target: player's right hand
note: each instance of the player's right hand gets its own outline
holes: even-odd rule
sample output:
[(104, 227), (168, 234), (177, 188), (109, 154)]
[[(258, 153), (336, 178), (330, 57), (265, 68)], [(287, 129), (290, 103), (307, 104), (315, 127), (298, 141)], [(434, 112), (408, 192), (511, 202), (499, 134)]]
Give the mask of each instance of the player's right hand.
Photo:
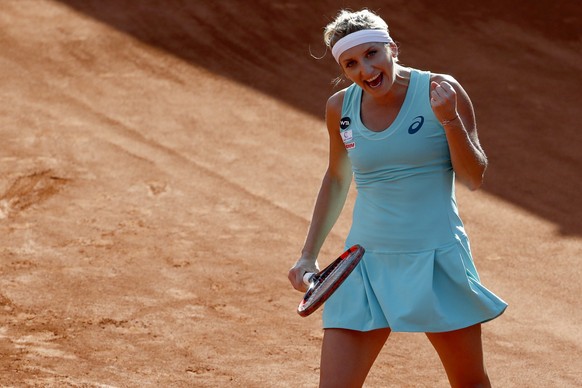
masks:
[(307, 287), (303, 281), (303, 276), (307, 273), (319, 273), (319, 267), (317, 262), (303, 257), (301, 257), (288, 272), (288, 278), (293, 287), (297, 290), (303, 292), (307, 292)]

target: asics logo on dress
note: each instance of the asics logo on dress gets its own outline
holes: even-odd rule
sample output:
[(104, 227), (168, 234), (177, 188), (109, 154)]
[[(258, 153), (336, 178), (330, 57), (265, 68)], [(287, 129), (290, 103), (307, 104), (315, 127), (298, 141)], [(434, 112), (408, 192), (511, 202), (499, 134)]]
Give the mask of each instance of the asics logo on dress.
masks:
[(420, 116), (415, 117), (411, 125), (409, 126), (408, 131), (409, 134), (414, 134), (418, 132), (420, 130), (424, 123), (424, 117), (419, 115)]

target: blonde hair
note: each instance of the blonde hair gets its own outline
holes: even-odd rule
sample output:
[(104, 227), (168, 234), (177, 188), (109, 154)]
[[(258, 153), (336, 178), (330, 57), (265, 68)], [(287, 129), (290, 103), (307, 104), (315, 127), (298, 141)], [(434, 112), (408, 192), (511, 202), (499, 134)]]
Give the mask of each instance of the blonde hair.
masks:
[(356, 31), (367, 29), (375, 29), (384, 30), (389, 33), (388, 25), (382, 18), (371, 11), (365, 9), (355, 12), (345, 10), (341, 10), (333, 21), (326, 26), (324, 32), (324, 42), (328, 48), (332, 48), (338, 40)]

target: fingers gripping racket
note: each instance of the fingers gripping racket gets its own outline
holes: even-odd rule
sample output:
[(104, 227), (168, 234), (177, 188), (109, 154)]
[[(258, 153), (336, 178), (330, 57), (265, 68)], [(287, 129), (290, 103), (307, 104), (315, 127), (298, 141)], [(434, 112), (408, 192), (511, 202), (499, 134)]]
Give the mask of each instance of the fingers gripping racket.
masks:
[(359, 263), (365, 251), (364, 248), (356, 244), (348, 249), (334, 261), (319, 273), (306, 273), (302, 279), (309, 287), (298, 307), (297, 311), (300, 316), (305, 317), (317, 310), (333, 293), (344, 281)]

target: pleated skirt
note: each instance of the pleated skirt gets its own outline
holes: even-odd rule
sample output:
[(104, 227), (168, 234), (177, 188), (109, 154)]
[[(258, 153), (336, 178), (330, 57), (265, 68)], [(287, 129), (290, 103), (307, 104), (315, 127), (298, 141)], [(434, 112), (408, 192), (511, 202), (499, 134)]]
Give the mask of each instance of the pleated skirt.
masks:
[(468, 241), (461, 239), (436, 249), (417, 252), (391, 252), (367, 251), (359, 265), (323, 306), (323, 328), (341, 328), (362, 331), (367, 331), (382, 328), (390, 328), (395, 332), (445, 332), (467, 327), (494, 319), (505, 311), (508, 304), (482, 285), (471, 255)]

